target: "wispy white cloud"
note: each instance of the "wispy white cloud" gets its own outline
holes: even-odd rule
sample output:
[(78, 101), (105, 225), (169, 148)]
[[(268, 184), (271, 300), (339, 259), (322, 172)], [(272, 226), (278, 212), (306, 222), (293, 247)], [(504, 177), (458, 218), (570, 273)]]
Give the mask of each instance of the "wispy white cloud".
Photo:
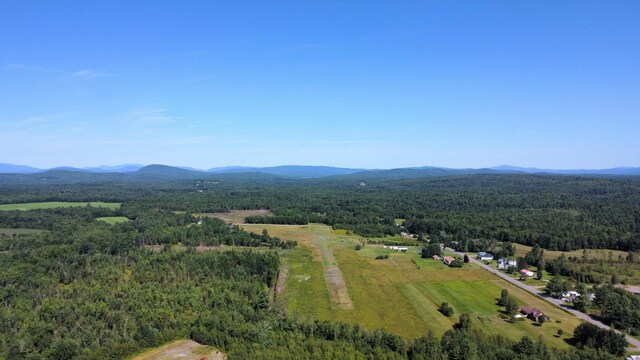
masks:
[(63, 75), (70, 78), (87, 79), (91, 79), (104, 77), (112, 75), (111, 73), (103, 70), (87, 69), (82, 69), (73, 71), (32, 65), (18, 63), (14, 63), (6, 66), (5, 68), (10, 71), (15, 71), (34, 72), (56, 74)]
[(39, 67), (22, 64), (10, 64), (6, 66), (6, 69), (11, 70), (19, 70), (36, 71), (40, 71), (44, 69), (40, 67)]
[(176, 117), (170, 115), (168, 110), (164, 108), (160, 107), (150, 107), (134, 110), (126, 114), (125, 117), (141, 125), (155, 125), (172, 124), (177, 123), (180, 119)]
[(79, 70), (74, 72), (69, 75), (69, 77), (73, 78), (77, 78), (88, 79), (104, 77), (112, 75), (109, 72), (97, 70), (89, 69), (82, 69), (84, 70)]

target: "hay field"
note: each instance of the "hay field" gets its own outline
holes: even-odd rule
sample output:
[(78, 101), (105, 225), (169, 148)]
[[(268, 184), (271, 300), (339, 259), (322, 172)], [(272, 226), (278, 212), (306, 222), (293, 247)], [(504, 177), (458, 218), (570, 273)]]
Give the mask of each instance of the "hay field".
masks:
[[(302, 225), (242, 225), (245, 229), (258, 233), (265, 229), (271, 234), (286, 240), (297, 240), (300, 245), (297, 249), (283, 252), (283, 262), (288, 274), (279, 303), (284, 303), (288, 311), (306, 318), (329, 319), (361, 324), (366, 329), (383, 328), (410, 338), (418, 337), (431, 330), (440, 335), (452, 327), (460, 313), (470, 313), (475, 326), (487, 332), (500, 334), (515, 340), (525, 335), (535, 340), (541, 335), (549, 345), (562, 348), (569, 347), (563, 338), (570, 337), (573, 330), (580, 322), (573, 316), (516, 287), (473, 264), (467, 264), (461, 269), (450, 268), (438, 261), (421, 258), (417, 251), (418, 247), (409, 247), (408, 253), (397, 253), (378, 245), (366, 245), (360, 252), (354, 249), (355, 243), (365, 240), (359, 236), (333, 230), (327, 226), (319, 224)], [(540, 327), (536, 326), (529, 320), (511, 322), (499, 318), (502, 309), (495, 304), (502, 288), (506, 288), (523, 305), (538, 307), (553, 319)], [(331, 286), (325, 279), (326, 268), (336, 264), (341, 272), (349, 296), (352, 302), (352, 308), (336, 308), (333, 302)], [(447, 301), (454, 309), (455, 315), (448, 319), (436, 310), (442, 301)], [(389, 259), (376, 261), (375, 256), (388, 253)], [(565, 331), (562, 339), (554, 336), (558, 329)], [(334, 257), (326, 257), (327, 250), (331, 252)]]

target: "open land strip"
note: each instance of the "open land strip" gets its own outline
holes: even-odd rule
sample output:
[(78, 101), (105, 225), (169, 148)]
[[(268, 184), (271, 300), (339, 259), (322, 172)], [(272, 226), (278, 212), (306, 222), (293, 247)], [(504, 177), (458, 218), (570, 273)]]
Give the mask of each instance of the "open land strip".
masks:
[[(477, 264), (467, 264), (461, 269), (449, 268), (440, 261), (420, 258), (416, 246), (409, 246), (407, 253), (399, 253), (379, 245), (366, 244), (359, 252), (354, 249), (356, 243), (367, 242), (364, 238), (320, 224), (299, 225), (275, 225), (247, 224), (242, 227), (258, 234), (265, 228), (273, 236), (277, 236), (284, 240), (296, 240), (301, 245), (297, 248), (283, 252), (283, 262), (289, 270), (282, 298), (286, 300), (288, 312), (313, 319), (342, 321), (352, 323), (360, 323), (366, 329), (382, 328), (410, 338), (422, 336), (430, 330), (439, 335), (452, 328), (460, 313), (469, 313), (474, 324), (483, 331), (517, 340), (524, 336), (536, 339), (541, 336), (551, 345), (560, 348), (570, 347), (565, 339), (570, 338), (575, 327), (580, 323), (580, 319), (503, 279), (497, 278)], [(516, 298), (519, 304), (540, 308), (552, 319), (541, 326), (529, 320), (512, 321), (500, 317), (502, 308), (497, 305), (497, 299), (504, 287)], [(352, 306), (348, 308), (337, 308), (325, 275), (328, 266), (334, 266), (339, 269)], [(445, 317), (436, 308), (445, 300), (454, 308), (455, 316)], [(388, 260), (375, 260), (377, 255), (390, 255)], [(385, 238), (368, 240), (372, 242), (384, 242)], [(556, 335), (559, 329), (563, 330), (563, 336)]]
[(192, 340), (178, 340), (162, 346), (158, 348), (152, 349), (129, 359), (132, 360), (172, 360), (176, 359), (193, 360), (223, 360), (227, 357), (222, 353), (209, 346), (202, 345)]
[(0, 211), (24, 211), (41, 209), (65, 208), (70, 207), (82, 207), (88, 205), (94, 207), (105, 207), (114, 210), (120, 208), (121, 204), (119, 203), (91, 202), (38, 202), (34, 203), (27, 203), (5, 204), (0, 205)]

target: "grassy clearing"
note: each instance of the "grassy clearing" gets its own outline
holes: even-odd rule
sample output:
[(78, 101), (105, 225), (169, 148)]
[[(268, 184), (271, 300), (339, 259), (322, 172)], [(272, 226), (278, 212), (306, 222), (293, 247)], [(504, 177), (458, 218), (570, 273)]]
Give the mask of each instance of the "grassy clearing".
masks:
[(259, 209), (255, 210), (237, 210), (231, 211), (227, 213), (196, 213), (192, 215), (197, 216), (218, 218), (224, 221), (236, 224), (244, 224), (244, 219), (249, 216), (269, 216), (273, 214), (270, 211), (265, 209)]
[[(589, 259), (597, 259), (608, 260), (610, 255), (615, 262), (620, 255), (624, 258), (628, 257), (628, 252), (616, 250), (598, 249), (587, 249), (586, 254)], [(545, 258), (552, 259), (558, 258), (563, 254), (567, 257), (573, 257), (582, 258), (585, 253), (584, 250), (567, 251), (569, 252), (546, 250), (545, 248), (544, 252)], [(532, 247), (519, 244), (514, 244), (516, 251), (516, 256), (520, 257), (524, 257), (527, 253), (531, 251)]]
[(131, 221), (126, 217), (120, 217), (122, 216), (118, 217), (101, 217), (95, 219), (109, 224), (114, 224)]
[(70, 207), (80, 207), (89, 205), (93, 207), (105, 207), (114, 210), (120, 208), (121, 204), (119, 203), (90, 202), (39, 202), (37, 203), (28, 203), (10, 204), (6, 204), (0, 205), (0, 211), (16, 211), (14, 210), (23, 211), (42, 209), (63, 208)]
[[(296, 240), (301, 245), (296, 249), (282, 253), (283, 261), (290, 271), (282, 295), (289, 311), (300, 316), (357, 323), (368, 329), (383, 327), (398, 334), (411, 338), (424, 335), (429, 329), (440, 335), (452, 327), (461, 313), (469, 313), (475, 325), (488, 333), (497, 333), (516, 340), (526, 335), (535, 340), (541, 335), (551, 346), (565, 348), (569, 346), (563, 339), (554, 337), (558, 329), (563, 329), (565, 337), (570, 337), (573, 330), (580, 322), (577, 318), (557, 308), (472, 264), (467, 264), (461, 269), (453, 269), (446, 266), (440, 261), (422, 259), (417, 252), (418, 246), (410, 246), (407, 253), (397, 253), (380, 245), (367, 244), (361, 251), (354, 250), (354, 245), (364, 239), (359, 236), (335, 230), (317, 223), (305, 226), (243, 225), (245, 229), (259, 233), (266, 228), (270, 234), (288, 240)], [(499, 318), (501, 309), (496, 303), (502, 288), (506, 288), (521, 304), (538, 307), (553, 319), (539, 328), (529, 320), (512, 322)], [(332, 309), (330, 293), (323, 278), (323, 266), (338, 264), (353, 304), (351, 309)], [(447, 301), (454, 308), (455, 314), (452, 318), (445, 317), (436, 310), (442, 301)], [(375, 260), (376, 255), (389, 254), (389, 260)], [(328, 250), (333, 253), (333, 259), (322, 255)]]
[(29, 235), (41, 233), (48, 232), (47, 230), (33, 229), (0, 229), (0, 236), (4, 236), (23, 235)]
[(200, 344), (191, 340), (178, 340), (157, 348), (148, 350), (138, 355), (128, 358), (131, 360), (167, 360), (174, 359), (197, 360), (222, 360), (226, 358), (224, 354), (212, 347)]

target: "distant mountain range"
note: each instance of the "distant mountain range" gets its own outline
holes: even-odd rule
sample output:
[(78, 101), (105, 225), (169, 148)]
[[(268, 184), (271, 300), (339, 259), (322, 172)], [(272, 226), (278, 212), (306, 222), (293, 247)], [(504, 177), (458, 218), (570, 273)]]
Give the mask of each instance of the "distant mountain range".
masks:
[(543, 169), (527, 167), (520, 167), (505, 165), (494, 167), (490, 169), (502, 172), (509, 172), (528, 173), (532, 174), (537, 173), (558, 174), (569, 175), (580, 175), (584, 174), (595, 175), (640, 175), (640, 167), (620, 167), (604, 169)]
[(0, 173), (29, 174), (56, 171), (88, 172), (91, 173), (121, 173), (138, 171), (140, 169), (144, 167), (144, 165), (134, 164), (128, 164), (113, 166), (105, 166), (93, 167), (79, 168), (64, 166), (46, 169), (41, 169), (29, 166), (8, 164), (0, 163)]
[(636, 176), (640, 175), (640, 167), (622, 167), (607, 169), (593, 169), (557, 170), (522, 167), (503, 165), (491, 168), (473, 169), (458, 169), (426, 166), (422, 167), (391, 169), (365, 169), (322, 166), (309, 166), (289, 165), (270, 167), (246, 167), (234, 166), (214, 168), (206, 170), (184, 167), (176, 167), (164, 165), (151, 165), (127, 164), (115, 166), (105, 166), (81, 168), (67, 167), (59, 167), (48, 169), (40, 169), (24, 165), (0, 164), (0, 174), (31, 175), (42, 179), (51, 178), (88, 179), (92, 179), (91, 174), (100, 174), (101, 180), (124, 180), (128, 179), (149, 180), (156, 180), (160, 179), (169, 180), (209, 178), (226, 174), (260, 174), (284, 178), (295, 178), (304, 179), (334, 177), (357, 179), (361, 178), (385, 180), (424, 177), (489, 173), (553, 174), (570, 175), (587, 175)]

